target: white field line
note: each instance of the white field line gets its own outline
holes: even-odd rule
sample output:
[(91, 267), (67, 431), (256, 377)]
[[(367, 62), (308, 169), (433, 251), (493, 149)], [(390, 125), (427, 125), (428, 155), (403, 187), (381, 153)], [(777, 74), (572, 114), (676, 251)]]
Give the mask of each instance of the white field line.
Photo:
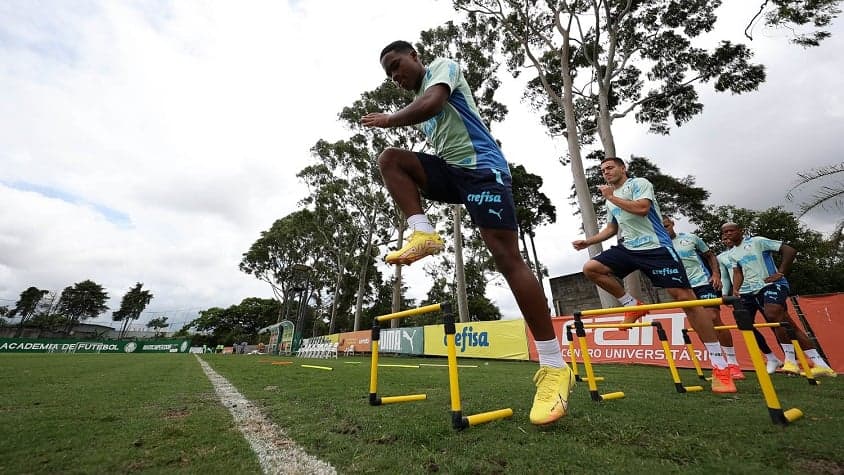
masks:
[(288, 438), (283, 430), (264, 417), (260, 410), (223, 377), (217, 373), (199, 356), (195, 355), (201, 366), (211, 382), (221, 402), (231, 412), (235, 424), (244, 436), (257, 456), (264, 473), (269, 474), (336, 474), (336, 470), (329, 464), (309, 455)]

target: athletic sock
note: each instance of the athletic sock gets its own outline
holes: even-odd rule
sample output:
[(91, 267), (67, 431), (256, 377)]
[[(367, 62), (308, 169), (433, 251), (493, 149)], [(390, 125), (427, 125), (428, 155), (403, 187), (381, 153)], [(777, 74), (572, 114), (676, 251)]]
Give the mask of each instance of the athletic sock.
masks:
[(735, 351), (735, 347), (722, 346), (723, 351), (728, 365), (739, 365), (737, 360)]
[(409, 227), (412, 231), (420, 231), (428, 233), (433, 233), (434, 229), (430, 222), (425, 214), (417, 214), (411, 216), (407, 218), (407, 222)]
[(703, 342), (709, 354), (709, 358), (714, 369), (723, 369), (727, 367), (727, 362), (723, 355), (722, 348), (719, 342), (715, 341), (716, 342)]
[(539, 362), (540, 366), (546, 366), (556, 368), (562, 368), (565, 364), (563, 361), (559, 342), (555, 337), (554, 339), (545, 341), (536, 341), (535, 344), (539, 358)]
[(781, 362), (777, 356), (772, 352), (768, 353), (765, 353), (764, 355), (766, 359), (766, 361), (770, 361), (774, 360), (779, 361)]
[(637, 304), (637, 300), (631, 295), (629, 293), (625, 293), (624, 295), (618, 298), (619, 302), (624, 306), (633, 306)]
[(784, 353), (785, 362), (790, 362), (796, 364), (796, 353), (793, 344), (780, 343)]
[(825, 368), (829, 368), (828, 364), (827, 364), (819, 354), (816, 349), (805, 350), (805, 354), (808, 359), (810, 359), (814, 366)]

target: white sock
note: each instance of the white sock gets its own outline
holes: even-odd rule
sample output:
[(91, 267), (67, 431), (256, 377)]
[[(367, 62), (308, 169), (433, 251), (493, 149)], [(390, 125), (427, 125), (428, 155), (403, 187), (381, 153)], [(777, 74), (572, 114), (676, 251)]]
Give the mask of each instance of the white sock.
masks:
[(425, 214), (417, 214), (411, 216), (407, 218), (407, 222), (409, 227), (412, 231), (420, 231), (428, 233), (434, 232), (434, 229), (430, 222)]
[(777, 356), (772, 352), (764, 355), (766, 359), (766, 361), (776, 361), (781, 363), (781, 362)]
[(723, 351), (727, 361), (728, 365), (738, 365), (738, 363), (735, 352), (735, 347), (730, 347), (722, 346)]
[(814, 366), (825, 368), (829, 368), (828, 364), (827, 364), (819, 354), (816, 348), (815, 349), (807, 350), (805, 352), (806, 357), (811, 360)]
[(536, 341), (535, 344), (539, 358), (539, 362), (540, 366), (546, 366), (556, 368), (562, 368), (565, 364), (563, 361), (559, 342), (555, 337), (554, 339), (545, 341)]
[(727, 363), (722, 351), (722, 348), (719, 342), (715, 341), (716, 342), (703, 342), (709, 354), (709, 356), (712, 366), (717, 369), (723, 369), (727, 367)]
[(624, 295), (619, 298), (618, 299), (620, 303), (624, 306), (633, 306), (637, 304), (637, 302), (635, 298), (628, 293), (625, 293)]
[(796, 364), (796, 355), (795, 350), (793, 344), (782, 343), (781, 346), (783, 350), (784, 354), (785, 361), (786, 363), (790, 362)]

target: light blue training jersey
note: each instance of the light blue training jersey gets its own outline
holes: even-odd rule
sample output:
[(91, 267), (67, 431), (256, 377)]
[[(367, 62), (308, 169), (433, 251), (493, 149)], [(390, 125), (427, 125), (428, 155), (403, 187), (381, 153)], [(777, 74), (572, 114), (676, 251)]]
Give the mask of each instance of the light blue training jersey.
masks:
[(719, 264), (719, 269), (721, 277), (722, 289), (722, 295), (727, 296), (732, 295), (732, 265), (729, 259), (729, 255), (730, 249), (721, 253), (716, 256)]
[(628, 178), (621, 187), (614, 190), (613, 194), (622, 199), (634, 201), (640, 199), (648, 199), (651, 203), (646, 216), (637, 215), (626, 211), (616, 206), (608, 200), (606, 202), (607, 214), (618, 227), (619, 240), (625, 248), (632, 250), (645, 250), (663, 247), (673, 250), (672, 242), (662, 223), (662, 217), (654, 195), (653, 186), (646, 178)]
[[(740, 294), (753, 294), (769, 284), (763, 281), (778, 270), (773, 259), (772, 252), (777, 252), (781, 249), (782, 241), (773, 240), (759, 236), (752, 236), (744, 239), (741, 244), (732, 248), (728, 253), (731, 265), (731, 270), (737, 266), (741, 267), (743, 275), (743, 281), (739, 290)], [(788, 285), (787, 280), (783, 277), (774, 283)]]
[(491, 135), (480, 116), (469, 87), (458, 64), (452, 60), (444, 58), (437, 58), (428, 65), (420, 88), (416, 93), (416, 97), (420, 96), (429, 88), (438, 84), (444, 84), (450, 88), (450, 97), (439, 114), (416, 126), (426, 135), (428, 143), (433, 147), (435, 154), (451, 165), (472, 169), (495, 169), (510, 176), (509, 166), (495, 139)]
[(709, 251), (709, 247), (697, 235), (690, 233), (678, 233), (672, 241), (673, 246), (679, 257), (685, 269), (691, 287), (697, 287), (709, 284), (711, 274), (704, 264), (699, 254), (704, 254)]

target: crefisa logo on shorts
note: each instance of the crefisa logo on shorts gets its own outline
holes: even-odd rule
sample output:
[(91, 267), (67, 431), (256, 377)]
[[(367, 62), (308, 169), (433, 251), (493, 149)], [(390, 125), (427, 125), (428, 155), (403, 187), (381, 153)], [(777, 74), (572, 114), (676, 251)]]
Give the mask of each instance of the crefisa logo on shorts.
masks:
[(491, 193), (487, 191), (483, 191), (482, 193), (478, 194), (467, 194), (467, 202), (482, 203), (501, 203), (502, 199), (500, 194)]

